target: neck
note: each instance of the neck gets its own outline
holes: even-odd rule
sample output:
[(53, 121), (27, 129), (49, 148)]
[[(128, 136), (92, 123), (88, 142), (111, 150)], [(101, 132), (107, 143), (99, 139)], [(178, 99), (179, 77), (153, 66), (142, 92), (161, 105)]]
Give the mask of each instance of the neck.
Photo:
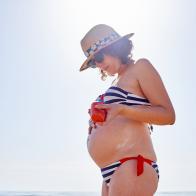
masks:
[(127, 69), (129, 65), (130, 64), (121, 64), (121, 65), (118, 71), (118, 77), (116, 78), (120, 78), (124, 73)]

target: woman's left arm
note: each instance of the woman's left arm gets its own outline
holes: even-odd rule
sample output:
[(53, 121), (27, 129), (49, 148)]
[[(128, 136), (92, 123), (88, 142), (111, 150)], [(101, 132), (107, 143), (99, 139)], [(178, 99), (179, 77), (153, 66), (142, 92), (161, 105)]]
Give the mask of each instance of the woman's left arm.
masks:
[(174, 124), (175, 120), (175, 112), (167, 92), (159, 74), (150, 62), (146, 59), (141, 59), (136, 62), (134, 71), (136, 75), (141, 89), (144, 94), (149, 101), (151, 105), (150, 106), (142, 105), (128, 106), (120, 104), (105, 104), (97, 106), (97, 108), (104, 109), (108, 110), (108, 116), (106, 121), (112, 118), (117, 115), (123, 115), (130, 119), (142, 122), (153, 124), (161, 125)]
[(135, 70), (140, 87), (146, 97), (149, 101), (151, 105), (152, 106), (147, 106), (141, 105), (129, 107), (123, 106), (120, 110), (121, 114), (131, 118), (131, 119), (140, 121), (159, 125), (174, 124), (175, 120), (175, 112), (165, 87), (159, 74), (150, 62), (146, 59), (141, 59), (136, 62), (136, 70)]

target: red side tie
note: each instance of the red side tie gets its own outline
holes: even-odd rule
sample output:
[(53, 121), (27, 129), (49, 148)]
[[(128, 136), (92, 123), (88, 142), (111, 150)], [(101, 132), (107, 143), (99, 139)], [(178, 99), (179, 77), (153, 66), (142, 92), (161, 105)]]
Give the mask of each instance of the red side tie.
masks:
[(141, 175), (143, 173), (144, 167), (144, 162), (146, 162), (151, 165), (152, 162), (154, 162), (148, 159), (146, 159), (141, 155), (136, 156), (138, 157), (129, 157), (121, 159), (120, 162), (123, 163), (129, 160), (136, 159), (137, 161), (137, 176)]

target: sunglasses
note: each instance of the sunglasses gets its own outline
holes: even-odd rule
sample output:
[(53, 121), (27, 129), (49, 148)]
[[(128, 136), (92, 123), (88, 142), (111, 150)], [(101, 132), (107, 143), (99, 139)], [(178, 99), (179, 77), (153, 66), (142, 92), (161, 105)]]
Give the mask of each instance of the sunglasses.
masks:
[(91, 66), (89, 67), (96, 68), (96, 62), (99, 63), (101, 63), (104, 59), (104, 53), (100, 51), (100, 52), (94, 54), (93, 58), (90, 60), (88, 64)]

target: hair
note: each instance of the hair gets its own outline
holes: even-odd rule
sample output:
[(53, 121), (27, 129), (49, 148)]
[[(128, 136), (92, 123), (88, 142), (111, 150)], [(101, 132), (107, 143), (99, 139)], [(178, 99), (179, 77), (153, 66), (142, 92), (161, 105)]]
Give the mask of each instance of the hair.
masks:
[[(134, 61), (132, 58), (132, 52), (133, 46), (132, 41), (125, 37), (126, 38), (123, 38), (100, 50), (104, 53), (104, 54), (119, 58), (122, 64), (126, 64), (133, 63)], [(101, 78), (103, 81), (106, 80), (106, 79), (108, 75), (106, 72), (100, 69)]]

